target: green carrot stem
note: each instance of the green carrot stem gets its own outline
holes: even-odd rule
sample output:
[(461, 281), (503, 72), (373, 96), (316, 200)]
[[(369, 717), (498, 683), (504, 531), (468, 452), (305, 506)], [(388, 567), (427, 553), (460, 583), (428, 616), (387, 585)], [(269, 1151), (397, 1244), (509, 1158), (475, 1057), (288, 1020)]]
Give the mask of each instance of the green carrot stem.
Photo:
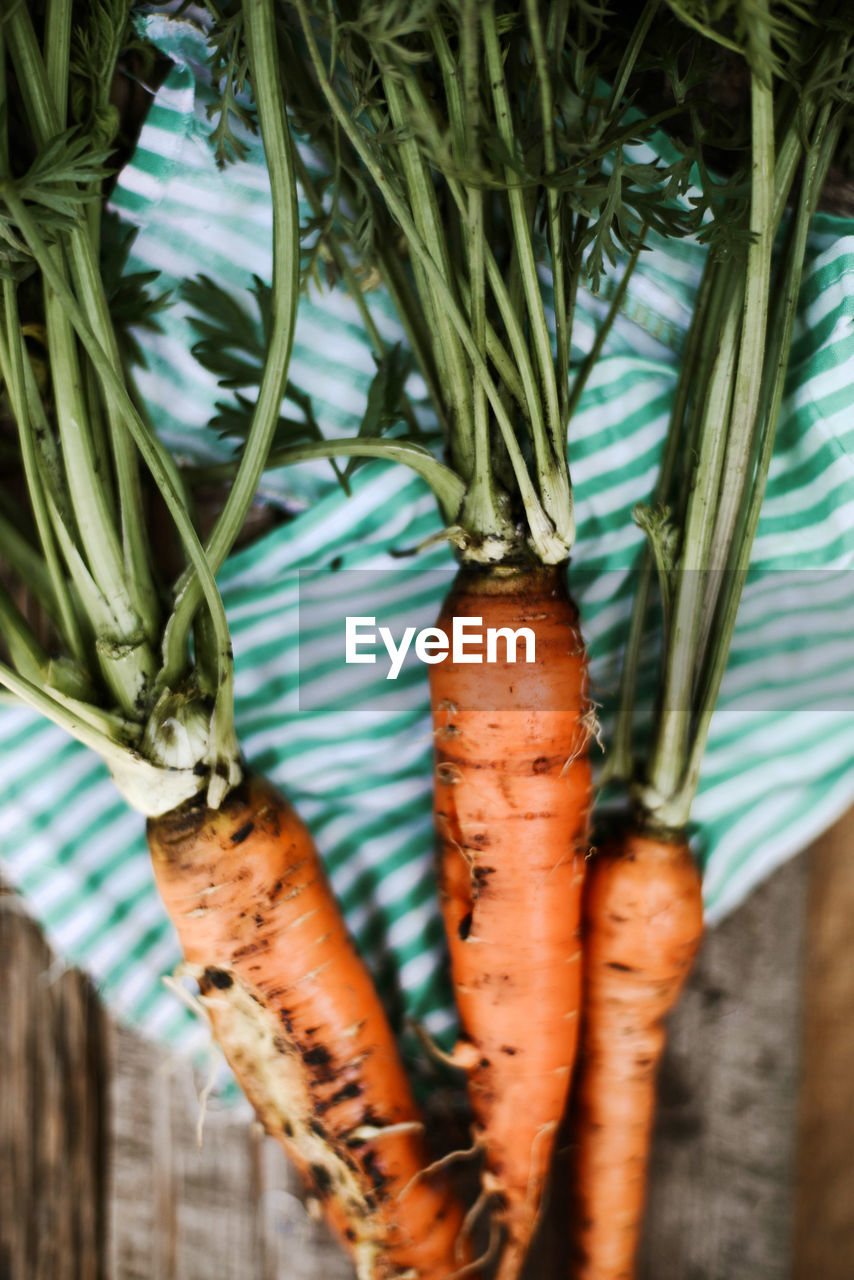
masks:
[[(709, 336), (723, 332), (726, 310), (732, 303), (733, 289), (738, 287), (738, 280), (734, 286), (730, 265), (707, 258), (701, 284), (706, 290), (706, 301), (701, 313), (706, 333), (698, 332), (699, 345), (695, 360), (691, 382), (686, 384), (681, 378), (678, 389), (680, 417), (684, 423), (679, 448), (682, 458), (690, 460), (699, 456), (701, 448), (701, 435), (703, 423), (702, 407), (708, 398), (710, 383), (717, 355), (717, 343), (708, 340)], [(665, 497), (671, 505), (675, 526), (684, 530), (692, 489), (689, 466), (680, 470), (681, 483), (674, 488), (673, 480), (676, 473), (675, 458)]]
[[(704, 641), (703, 617), (719, 587), (720, 571), (711, 580), (707, 571), (714, 560), (716, 570), (715, 536), (732, 537), (718, 526), (717, 515), (721, 502), (721, 481), (727, 458), (741, 451), (743, 439), (751, 440), (758, 400), (757, 364), (760, 375), (768, 301), (770, 258), (775, 223), (773, 101), (770, 88), (756, 74), (752, 74), (753, 162), (750, 226), (757, 238), (749, 251), (746, 283), (730, 271), (730, 288), (721, 317), (720, 338), (698, 419), (699, 460), (691, 483), (675, 595), (673, 623), (666, 653), (661, 707), (648, 772), (650, 795), (663, 801), (678, 788), (689, 743), (698, 653)], [(744, 332), (747, 322), (757, 326), (760, 334)], [(753, 364), (746, 361), (744, 352), (749, 350)]]
[(728, 560), (742, 495), (748, 482), (747, 463), (751, 453), (759, 401), (769, 301), (769, 288), (774, 227), (774, 115), (772, 88), (754, 77), (752, 83), (752, 138), (753, 172), (750, 225), (751, 242), (748, 254), (741, 336), (729, 436), (708, 563), (713, 572), (723, 569)]
[[(564, 438), (571, 413), (569, 398), (569, 366), (571, 339), (572, 312), (568, 302), (566, 286), (565, 251), (561, 212), (561, 196), (551, 182), (547, 190), (547, 227), (553, 280), (557, 379), (561, 433)], [(537, 0), (526, 0), (526, 13), (540, 94), (540, 104), (544, 146), (544, 158), (547, 177), (554, 177), (558, 168), (555, 129), (556, 114), (550, 67)]]
[[(457, 166), (477, 166), (478, 102), (476, 90), (477, 16), (471, 0), (467, 0), (461, 15), (461, 69), (457, 65), (441, 23), (434, 19), (429, 26), (443, 80)], [(461, 518), (464, 527), (476, 534), (488, 534), (502, 528), (503, 522), (496, 496), (487, 398), (483, 385), (475, 379), (471, 390), (473, 429), (472, 472)], [(465, 239), (465, 254), (457, 254), (457, 260), (465, 256), (468, 267), (468, 281), (457, 280), (461, 298), (471, 317), (473, 339), (482, 358), (487, 359), (488, 353), (484, 251), (485, 247), (484, 200), (482, 189), (471, 185), (466, 191), (466, 204), (459, 191), (458, 209)], [(413, 76), (408, 82), (410, 97), (416, 82)]]
[[(435, 330), (434, 350), (450, 402), (454, 427), (449, 444), (454, 468), (466, 479), (472, 475), (474, 460), (471, 375), (459, 337), (442, 301), (441, 293), (454, 292), (447, 242), (447, 231), (442, 227), (431, 173), (421, 154), (417, 139), (411, 137), (399, 143), (399, 152), (414, 225), (430, 257), (433, 271), (424, 273), (425, 288), (430, 304)], [(383, 76), (383, 82), (391, 121), (396, 128), (404, 128), (409, 120), (403, 87), (391, 76)], [(435, 290), (436, 276), (441, 277), (441, 291)]]
[(236, 762), (236, 745), (233, 739), (232, 712), (233, 667), (229, 635), (224, 611), (212, 571), (172, 478), (164, 446), (149, 431), (132, 402), (120, 377), (89, 325), (61, 273), (57, 268), (29, 212), (13, 190), (8, 190), (6, 199), (15, 220), (49, 287), (56, 293), (70, 322), (98, 372), (107, 393), (114, 396), (122, 409), (127, 426), (176, 524), (187, 554), (198, 574), (216, 634), (218, 684), (212, 728), (213, 750), (225, 761)]
[[(159, 604), (152, 573), (136, 453), (117, 406), (108, 395), (106, 399), (110, 451), (115, 469), (120, 527), (119, 533), (126, 573), (127, 589), (148, 640), (153, 643), (159, 634)], [(37, 113), (36, 142), (42, 147), (48, 142), (51, 129), (58, 130), (65, 126), (68, 94), (71, 16), (71, 0), (51, 0), (46, 16), (44, 74), (40, 81), (41, 108)], [(121, 361), (96, 256), (99, 235), (93, 238), (92, 228), (100, 223), (100, 201), (94, 201), (97, 217), (73, 227), (69, 240), (69, 262), (83, 311), (103, 347), (107, 350), (117, 368)], [(85, 415), (95, 457), (102, 453), (103, 433), (100, 424), (100, 401), (90, 367), (82, 370), (87, 411)], [(32, 55), (31, 65), (38, 69), (38, 60)], [(104, 485), (105, 497), (110, 499), (109, 485)], [(114, 508), (109, 512), (112, 524), (116, 517)], [(103, 70), (110, 76), (110, 66)]]
[(4, 586), (0, 582), (0, 633), (5, 641), (14, 666), (21, 675), (37, 684), (43, 682), (48, 663), (48, 655), (37, 639), (18, 607)]
[(56, 132), (67, 127), (67, 94), (73, 5), (72, 0), (48, 0), (45, 8), (44, 29), (44, 64), (46, 81), (53, 93), (53, 113), (56, 119)]
[[(244, 13), (256, 103), (271, 185), (273, 216), (273, 251), (272, 326), (262, 379), (246, 445), (229, 496), (206, 545), (206, 564), (214, 575), (223, 564), (236, 539), (257, 490), (278, 421), (286, 386), (295, 326), (299, 275), (299, 222), (291, 143), (284, 101), (279, 84), (274, 10), (271, 0), (244, 0)], [(188, 630), (202, 597), (202, 583), (195, 579), (188, 582), (177, 603), (165, 635), (163, 679), (169, 686), (184, 668)]]
[[(389, 349), (380, 334), (355, 273), (331, 224), (321, 235), (325, 246), (332, 258), (346, 290), (356, 306), (376, 360), (381, 362)], [(292, 151), (296, 178), (308, 201), (316, 218), (321, 218), (324, 212), (322, 202), (298, 149), (294, 147)], [(418, 423), (408, 394), (402, 390), (400, 401), (401, 414), (408, 427), (415, 433), (418, 429)], [(333, 458), (332, 467), (345, 492), (349, 492), (349, 482)]]
[[(109, 470), (92, 434), (83, 372), (72, 327), (53, 289), (45, 288), (45, 306), (48, 343), (65, 471), (79, 535), (99, 591), (112, 608), (114, 636), (137, 636), (144, 619), (138, 605), (153, 607), (154, 595), (150, 581), (138, 592), (135, 579), (128, 579), (122, 542), (115, 527)], [(67, 97), (68, 49), (58, 38), (66, 24), (66, 0), (56, 0), (57, 24), (49, 26), (46, 39), (53, 81), (49, 78), (29, 16), (21, 5), (9, 17), (10, 44), (23, 97), (37, 145), (43, 146), (60, 131)], [(90, 263), (86, 273), (85, 259), (92, 249), (82, 224), (72, 230), (69, 239), (73, 263), (89, 282), (101, 280)], [(148, 576), (141, 509), (127, 513), (127, 524), (135, 530), (135, 560), (145, 565), (144, 584)], [(101, 310), (93, 313), (89, 292), (84, 295), (84, 309), (91, 322), (94, 313), (99, 341), (113, 339), (105, 302)], [(119, 438), (119, 478), (127, 499), (127, 468), (135, 465), (128, 456), (124, 430), (113, 422), (113, 439)], [(67, 265), (61, 246), (49, 250), (57, 274), (67, 280)], [(129, 713), (138, 702), (139, 689), (129, 689), (124, 702)], [(155, 630), (149, 618), (148, 635)]]
[(97, 708), (64, 696), (57, 689), (48, 693), (0, 661), (0, 684), (46, 718), (62, 728), (103, 758), (122, 791), (140, 812), (154, 816), (175, 808), (198, 791), (198, 779), (191, 769), (161, 767), (142, 757), (136, 749), (133, 735), (136, 726), (126, 724), (114, 715), (102, 712)]
[(663, 797), (670, 796), (679, 784), (691, 722), (691, 700), (694, 678), (694, 666), (705, 582), (705, 569), (727, 439), (727, 431), (741, 317), (740, 299), (736, 290), (724, 316), (719, 347), (711, 374), (702, 415), (701, 449), (688, 507), (676, 588), (672, 628), (665, 662), (662, 699), (655, 740), (648, 769), (648, 781), (653, 792)]
[(27, 388), (27, 356), (21, 336), (15, 287), (11, 280), (3, 280), (5, 334), (0, 345), (0, 370), (10, 398), (18, 428), (24, 472), (34, 518), (56, 607), (54, 622), (70, 652), (78, 662), (84, 662), (84, 647), (79, 623), (57, 549), (50, 512), (44, 491)]
[[(704, 380), (700, 370), (707, 336), (715, 322), (717, 311), (713, 294), (713, 280), (720, 277), (713, 269), (714, 264), (707, 260), (699, 288), (690, 326), (680, 362), (680, 368), (659, 471), (651, 502), (656, 507), (668, 499), (680, 454), (689, 402), (702, 403), (704, 396)], [(632, 714), (636, 698), (638, 668), (655, 568), (653, 550), (646, 542), (634, 592), (626, 648), (624, 653), (612, 745), (605, 768), (606, 780), (616, 779), (629, 780), (633, 773), (632, 744)], [(668, 631), (664, 635), (665, 652), (670, 645), (670, 637)]]
[[(429, 24), (429, 34), (433, 45), (445, 95), (448, 122), (451, 131), (453, 152), (459, 165), (464, 165), (472, 158), (473, 150), (477, 144), (476, 132), (472, 132), (470, 126), (477, 123), (477, 101), (472, 99), (466, 100), (465, 72), (460, 76), (461, 65), (464, 55), (461, 47), (459, 64), (455, 58), (441, 21), (434, 15)], [(472, 33), (472, 6), (470, 0), (463, 0), (463, 11), (458, 16), (464, 27), (468, 26), (469, 38)], [(460, 47), (465, 38), (461, 31)], [(472, 117), (472, 107), (475, 113)]]
[[(516, 404), (525, 422), (530, 423), (530, 405), (525, 391), (536, 385), (520, 378), (519, 368), (491, 322), (486, 318), (484, 342), (486, 355), (495, 367), (495, 371), (500, 381), (502, 390), (509, 392), (510, 397)], [(473, 313), (469, 280), (460, 272), (458, 276), (457, 286), (463, 306)], [(488, 246), (485, 246), (487, 261), (490, 256)]]
[(96, 727), (78, 711), (71, 711), (43, 690), (39, 685), (0, 662), (0, 683), (38, 712), (73, 735), (79, 741), (108, 759), (117, 751), (125, 752), (125, 748), (119, 748), (110, 734)]
[[(56, 626), (59, 613), (59, 608), (52, 580), (45, 560), (21, 532), (21, 523), (0, 511), (0, 556), (13, 571), (18, 579), (27, 583), (28, 588)], [(0, 376), (2, 376), (3, 359), (0, 353)]]
[[(418, 299), (411, 282), (402, 267), (398, 245), (400, 237), (396, 228), (386, 224), (375, 237), (372, 248), (382, 277), (404, 329), (409, 346), (415, 356), (440, 422), (444, 422), (445, 416), (440, 381), (434, 364), (429, 325), (425, 321), (424, 308)], [(332, 222), (338, 206), (340, 190), (354, 203), (359, 202), (346, 169), (341, 164), (342, 132), (336, 119), (326, 111), (326, 101), (322, 94), (318, 95), (316, 85), (302, 56), (290, 45), (287, 55), (281, 59), (280, 75), (284, 75), (288, 87), (301, 102), (317, 99), (319, 108), (315, 113), (325, 121), (319, 128), (333, 167)], [(297, 148), (293, 148), (293, 159), (297, 175), (316, 218), (324, 214), (323, 205)], [(352, 278), (352, 271), (342, 250), (335, 235), (331, 234), (327, 243), (343, 276)], [(369, 190), (363, 189), (357, 194), (368, 200), (376, 217), (386, 212)], [(366, 323), (372, 342), (375, 329), (372, 318)], [(365, 306), (363, 318), (370, 314)]]
[[(447, 520), (457, 520), (466, 492), (466, 486), (453, 470), (441, 463), (427, 450), (411, 442), (356, 437), (352, 438), (333, 439), (290, 446), (271, 451), (268, 460), (268, 469), (314, 460), (336, 457), (359, 457), (374, 458), (404, 464), (421, 476), (432, 489)], [(233, 476), (237, 463), (224, 462), (192, 468), (188, 471), (195, 483), (203, 484), (227, 481)]]
[[(319, 234), (322, 243), (332, 258), (337, 272), (344, 284), (345, 290), (356, 305), (374, 355), (379, 358), (386, 354), (387, 348), (365, 299), (363, 290), (341, 244), (331, 228), (324, 228)], [(315, 184), (298, 148), (293, 147), (292, 156), (296, 178), (310, 206), (315, 219), (320, 220), (324, 215), (324, 206)]]
[[(107, 409), (110, 441), (117, 482), (118, 503), (121, 514), (121, 537), (126, 573), (135, 607), (149, 640), (153, 643), (159, 634), (159, 603), (153, 579), (136, 451), (125, 427), (120, 405), (108, 394)], [(121, 368), (121, 359), (99, 271), (93, 257), (91, 239), (80, 230), (72, 237), (72, 261), (77, 293), (89, 321), (116, 368)]]
[[(465, 502), (462, 523), (476, 534), (487, 534), (500, 528), (502, 523), (497, 504), (493, 475), (491, 442), (487, 400), (484, 387), (476, 382), (473, 388), (474, 455), (472, 476)], [(469, 209), (466, 229), (469, 249), (470, 304), (473, 338), (482, 356), (487, 354), (484, 258), (483, 195), (478, 191), (472, 189), (469, 193)]]
[[(515, 398), (521, 407), (533, 441), (539, 443), (539, 456), (545, 468), (539, 472), (540, 500), (567, 546), (571, 545), (574, 535), (572, 496), (566, 464), (565, 445), (561, 455), (562, 464), (550, 465), (551, 449), (543, 403), (542, 381), (538, 377), (520, 313), (524, 284), (520, 274), (513, 273), (518, 282), (519, 296), (513, 297), (513, 284), (508, 288), (484, 230), (478, 240), (477, 259), (482, 258), (490, 288), (510, 344), (509, 354), (491, 324), (487, 322), (485, 332), (486, 353), (502, 380), (500, 399), (504, 416), (509, 419), (508, 403), (503, 393), (505, 389)], [(495, 512), (495, 531), (500, 530), (503, 519), (497, 512), (490, 480), (486, 482), (481, 476), (466, 513), (477, 520), (478, 532), (483, 532), (491, 514)], [(479, 191), (470, 191), (468, 197), (461, 182), (446, 174), (447, 185), (461, 218), (468, 219), (469, 198), (478, 195)], [(406, 83), (410, 99), (427, 123), (431, 118), (428, 106), (415, 78)], [(473, 321), (471, 285), (461, 281), (458, 286), (463, 305), (469, 308)], [(435, 125), (431, 137), (438, 144), (438, 131)], [(495, 469), (494, 458), (490, 458), (490, 473)]]
[(612, 83), (608, 112), (610, 116), (623, 100), (630, 78), (643, 44), (659, 6), (659, 0), (648, 0), (633, 30), (622, 57), (620, 65)]
[(399, 223), (412, 251), (441, 298), (465, 348), (477, 377), (483, 382), (512, 467), (519, 494), (526, 512), (532, 542), (544, 563), (558, 563), (567, 557), (568, 547), (564, 538), (556, 532), (552, 522), (543, 509), (526, 467), (525, 461), (500, 395), (478, 350), (457, 302), (419, 234), (408, 209), (355, 129), (331, 84), (316, 41), (304, 0), (295, 0), (295, 5), (318, 81), (330, 108), (385, 199), (387, 206)]
[(414, 291), (399, 254), (393, 244), (380, 244), (376, 251), (380, 272), (396, 314), (400, 318), (408, 344), (423, 377), (443, 435), (448, 439), (450, 429), (444, 388), (434, 355), (430, 331), (425, 312)]
[[(552, 350), (523, 190), (515, 183), (515, 175), (508, 169), (506, 175), (509, 183), (507, 193), (515, 251), (518, 259), (533, 348), (539, 373), (539, 382), (544, 400), (547, 435), (535, 431), (532, 440), (545, 508), (560, 533), (564, 533), (572, 540), (574, 527), (571, 506), (571, 491), (566, 460), (565, 428), (560, 408)], [(494, 3), (483, 5), (481, 16), (487, 67), (491, 85), (498, 135), (511, 153), (515, 146), (515, 136), (499, 38)], [(550, 498), (553, 487), (556, 491), (556, 502)]]
[[(513, 298), (487, 236), (484, 220), (481, 213), (481, 232), (478, 253), (484, 264), (490, 289), (510, 345), (509, 353), (491, 323), (486, 324), (486, 354), (492, 361), (502, 381), (523, 409), (533, 439), (539, 440), (543, 456), (547, 456), (549, 448), (543, 409), (542, 392), (519, 311), (519, 299)], [(466, 191), (461, 181), (450, 175), (446, 175), (447, 185), (461, 219), (468, 220), (471, 197), (481, 194), (478, 189)], [(431, 115), (424, 94), (417, 80), (407, 81), (407, 90), (411, 103), (420, 113), (426, 128), (430, 128)], [(463, 305), (473, 315), (471, 284), (458, 279), (458, 288)], [(437, 148), (440, 141), (438, 127), (434, 124), (430, 135)], [(486, 388), (479, 384), (484, 394)]]
[(608, 311), (595, 336), (593, 344), (582, 362), (574, 379), (568, 405), (568, 412), (570, 417), (575, 413), (582, 394), (590, 375), (600, 356), (605, 343), (623, 303), (627, 290), (642, 250), (646, 232), (645, 226), (639, 234), (638, 241), (632, 252), (613, 295)]
[[(752, 72), (753, 108), (751, 225), (754, 231), (744, 292), (744, 319), (726, 457), (713, 510), (719, 512), (712, 533), (696, 540), (691, 524), (700, 491), (703, 501), (711, 488), (712, 468), (703, 473), (703, 455), (716, 451), (717, 437), (702, 437), (700, 465), (687, 505), (684, 561), (693, 557), (697, 570), (714, 563), (715, 571), (703, 592), (680, 576), (678, 590), (685, 603), (685, 626), (677, 675), (668, 667), (658, 734), (646, 786), (639, 785), (635, 794), (659, 821), (678, 826), (685, 823), (696, 788), (708, 729), (727, 658), (770, 461), (790, 344), (809, 221), (819, 194), (818, 166), (825, 173), (836, 141), (827, 137), (831, 99), (826, 86), (833, 83), (841, 99), (851, 87), (847, 42), (834, 42), (832, 50), (820, 49), (799, 102), (789, 93), (781, 94), (780, 122), (788, 118), (774, 164), (774, 127), (770, 84), (767, 80), (768, 29), (761, 24), (756, 65)], [(775, 305), (770, 306), (770, 248), (795, 172), (804, 134), (816, 124), (795, 224), (788, 239), (784, 267), (777, 274)], [(734, 300), (741, 288), (737, 265), (724, 275)], [(736, 303), (729, 302), (728, 323)], [(713, 395), (714, 371), (707, 396)], [(767, 339), (769, 313), (773, 324)]]
[(801, 192), (790, 235), (778, 295), (781, 300), (776, 310), (768, 355), (765, 362), (760, 399), (760, 418), (764, 429), (754, 478), (738, 538), (734, 543), (709, 660), (703, 681), (704, 695), (701, 699), (691, 746), (679, 791), (669, 804), (665, 816), (667, 822), (686, 823), (698, 785), (708, 734), (726, 666), (765, 492), (785, 384), (809, 230), (828, 171), (841, 137), (844, 111), (833, 113), (829, 103), (820, 113), (811, 144), (805, 158)]
[[(460, 69), (453, 59), (448, 42), (440, 22), (433, 20), (431, 30), (442, 74), (458, 166), (476, 165), (478, 107), (477, 86), (477, 12), (472, 0), (465, 0), (461, 14)], [(472, 390), (474, 440), (473, 480), (466, 498), (464, 524), (478, 534), (501, 527), (501, 518), (496, 500), (487, 399), (483, 385), (475, 380)], [(473, 337), (481, 356), (488, 357), (484, 248), (485, 236), (483, 191), (471, 186), (467, 192), (467, 206), (464, 217), (469, 287), (461, 292), (472, 319)]]
[[(110, 489), (109, 464), (103, 454), (99, 454), (91, 429), (84, 387), (85, 383), (74, 332), (55, 290), (45, 286), (45, 309), (48, 347), (57, 420), (65, 474), (76, 526), (90, 569), (102, 593), (112, 604), (115, 634), (134, 633), (140, 629), (140, 621), (128, 588), (122, 547), (113, 520), (115, 505)], [(56, 277), (70, 293), (66, 268), (61, 254), (48, 250)]]

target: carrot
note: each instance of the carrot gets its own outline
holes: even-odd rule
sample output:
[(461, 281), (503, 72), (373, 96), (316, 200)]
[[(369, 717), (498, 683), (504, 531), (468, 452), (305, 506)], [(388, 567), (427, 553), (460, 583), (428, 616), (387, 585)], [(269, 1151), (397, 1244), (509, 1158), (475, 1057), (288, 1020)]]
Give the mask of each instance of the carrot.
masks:
[[(101, 119), (112, 69), (83, 55), (104, 45), (105, 21), (114, 55), (137, 38), (128, 6), (59, 5), (66, 18), (42, 22), (28, 5), (14, 5), (0, 24), (0, 101), (11, 83), (19, 136), (10, 155), (5, 120), (0, 120), (1, 214), (27, 264), (28, 287), (20, 292), (12, 273), (0, 281), (0, 379), (19, 432), (21, 463), (38, 543), (19, 585), (40, 577), (57, 651), (47, 652), (10, 596), (0, 591), (0, 632), (11, 667), (0, 659), (0, 683), (101, 755), (129, 803), (147, 815), (157, 879), (220, 1042), (265, 1124), (289, 1149), (355, 1257), (360, 1280), (442, 1280), (467, 1260), (457, 1241), (463, 1218), (444, 1181), (430, 1174), (422, 1124), (379, 1001), (347, 935), (308, 833), (288, 805), (265, 782), (245, 777), (234, 723), (233, 654), (225, 611), (215, 580), (247, 517), (278, 423), (286, 390), (299, 291), (300, 251), (296, 174), (277, 54), (277, 8), (272, 0), (245, 0), (210, 30), (222, 119), (217, 131), (228, 147), (233, 66), (254, 98), (272, 195), (272, 285), (262, 308), (264, 360), (241, 455), (226, 502), (202, 547), (176, 467), (137, 404), (98, 268), (99, 220), (110, 135), (86, 139), (93, 119)], [(180, 537), (186, 560), (174, 592), (155, 572), (138, 468), (144, 463)], [(46, 165), (71, 176), (59, 233), (53, 208), (33, 199), (22, 175), (42, 171)], [(30, 322), (46, 328), (51, 376), (37, 386), (25, 338)], [(87, 75), (72, 86), (71, 70), (82, 58)]]
[(579, 915), (591, 796), (590, 766), (587, 757), (587, 668), (575, 610), (567, 593), (564, 566), (460, 570), (437, 623), (449, 634), (453, 618), (481, 618), (485, 627), (531, 628), (535, 636), (535, 663), (435, 664), (430, 673), (435, 743), (435, 818), (439, 839), (439, 885), (463, 1036), (454, 1057), (466, 1070), (476, 1139), (486, 1151), (481, 1195), (492, 1200), (505, 1240), (497, 1277), (508, 1280), (518, 1274), (537, 1222), (557, 1127), (564, 1109), (577, 1042), (580, 983)]
[(199, 797), (147, 825), (158, 889), (178, 931), (188, 970), (195, 976), (216, 1038), (265, 1127), (286, 1149), (355, 1261), (359, 1280), (443, 1280), (468, 1260), (456, 1250), (463, 1214), (440, 1174), (424, 1174), (429, 1162), (421, 1121), (380, 1002), (341, 917), (308, 830), (291, 807), (266, 781), (251, 775), (214, 811)]
[(664, 1019), (679, 996), (701, 941), (702, 905), (699, 873), (683, 837), (628, 832), (621, 841), (590, 859), (584, 895), (585, 963), (582, 1041), (574, 1099), (573, 1202), (574, 1246), (570, 1273), (574, 1280), (632, 1280), (644, 1206), (648, 1150), (654, 1114), (657, 1070), (665, 1044)]
[[(700, 941), (702, 924), (701, 883), (683, 836), (698, 787), (709, 732), (728, 658), (774, 450), (811, 220), (843, 126), (830, 105), (850, 56), (852, 32), (840, 37), (794, 18), (788, 35), (797, 54), (781, 77), (762, 12), (745, 24), (740, 51), (750, 88), (750, 132), (733, 156), (734, 191), (750, 189), (750, 198), (715, 200), (707, 230), (712, 244), (740, 235), (750, 242), (743, 259), (709, 252), (684, 351), (657, 482), (650, 505), (638, 504), (634, 517), (649, 539), (632, 609), (608, 776), (623, 783), (636, 816), (634, 829), (620, 843), (592, 861), (585, 905), (585, 990), (581, 1057), (575, 1108), (573, 1280), (631, 1280), (640, 1233), (655, 1096), (655, 1077), (664, 1046), (664, 1019), (679, 995)], [(635, 757), (634, 708), (654, 572), (658, 576), (662, 621), (660, 673), (652, 722), (642, 758)], [(774, 236), (791, 193), (793, 209), (782, 253), (773, 255)], [(735, 53), (730, 29), (710, 23), (703, 39), (722, 40)], [(779, 134), (774, 121), (791, 121)]]

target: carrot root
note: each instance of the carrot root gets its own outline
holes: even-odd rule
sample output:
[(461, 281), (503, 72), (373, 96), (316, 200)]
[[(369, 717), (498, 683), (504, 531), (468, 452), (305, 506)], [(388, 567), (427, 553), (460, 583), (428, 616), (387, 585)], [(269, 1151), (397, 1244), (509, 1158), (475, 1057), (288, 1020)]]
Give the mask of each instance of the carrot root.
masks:
[(195, 976), (215, 1036), (266, 1130), (283, 1144), (356, 1263), (359, 1280), (441, 1280), (458, 1266), (454, 1250), (464, 1214), (439, 1172), (414, 1179), (430, 1162), (423, 1134), (423, 1122), (410, 1091), (392, 1033), (370, 979), (345, 928), (310, 835), (291, 807), (270, 785), (252, 775), (214, 812), (198, 800), (149, 823), (148, 834), (158, 888), (178, 931), (188, 970)]
[(461, 569), (436, 625), (450, 634), (453, 618), (480, 618), (483, 628), (528, 628), (535, 637), (535, 662), (505, 660), (471, 665), (446, 661), (430, 668), (435, 750), (435, 818), (439, 843), (439, 886), (463, 1035), (452, 1060), (466, 1071), (476, 1137), (485, 1147), (483, 1183), (505, 1237), (498, 1276), (511, 1280), (518, 1274), (538, 1220), (558, 1122), (564, 1110), (576, 1048), (580, 999), (580, 901), (592, 797), (587, 749), (589, 734), (586, 661), (575, 610), (565, 588), (565, 567)]
[(572, 1184), (574, 1238), (570, 1274), (573, 1280), (632, 1280), (643, 1215), (649, 1146), (655, 1109), (657, 1071), (665, 1044), (664, 1019), (679, 997), (699, 946), (702, 933), (701, 879), (684, 838), (671, 839), (631, 832), (621, 842), (591, 858), (584, 895), (584, 1003), (581, 1050), (574, 1094)]

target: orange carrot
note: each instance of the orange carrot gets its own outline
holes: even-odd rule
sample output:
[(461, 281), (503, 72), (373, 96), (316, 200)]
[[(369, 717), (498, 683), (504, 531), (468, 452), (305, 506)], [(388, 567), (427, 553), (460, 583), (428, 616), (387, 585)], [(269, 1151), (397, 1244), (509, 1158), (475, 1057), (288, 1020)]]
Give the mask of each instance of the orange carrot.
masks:
[(463, 1035), (454, 1058), (467, 1072), (476, 1138), (485, 1149), (483, 1195), (492, 1199), (496, 1219), (503, 1225), (505, 1242), (497, 1277), (508, 1280), (518, 1274), (538, 1219), (556, 1131), (565, 1105), (576, 1048), (580, 994), (580, 896), (591, 804), (585, 653), (565, 581), (565, 566), (460, 570), (437, 624), (450, 634), (453, 618), (481, 618), (483, 627), (529, 628), (535, 635), (535, 662), (464, 665), (446, 661), (430, 669), (436, 759), (435, 815), (440, 847), (439, 883)]
[(644, 1206), (648, 1152), (654, 1114), (657, 1070), (665, 1042), (664, 1018), (679, 996), (701, 941), (702, 909), (700, 877), (684, 837), (629, 832), (621, 841), (590, 859), (584, 895), (584, 997), (581, 1050), (573, 1106), (573, 1255), (570, 1273), (574, 1280), (632, 1280)]
[(424, 1172), (429, 1162), (420, 1117), (399, 1058), (394, 1038), (367, 972), (344, 925), (308, 830), (287, 802), (266, 782), (252, 775), (215, 811), (207, 808), (202, 796), (149, 823), (148, 834), (158, 888), (178, 931), (188, 968), (197, 979), (216, 1039), (268, 1132), (283, 1144), (355, 1261), (359, 1280), (444, 1280), (466, 1260), (457, 1250), (463, 1214), (440, 1174)]

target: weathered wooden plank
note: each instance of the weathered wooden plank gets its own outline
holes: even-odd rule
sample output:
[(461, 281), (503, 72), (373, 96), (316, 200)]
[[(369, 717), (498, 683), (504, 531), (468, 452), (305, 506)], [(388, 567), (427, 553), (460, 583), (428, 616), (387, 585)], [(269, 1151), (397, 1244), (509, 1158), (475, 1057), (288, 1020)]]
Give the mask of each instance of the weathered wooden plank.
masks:
[(246, 1106), (222, 1107), (212, 1100), (205, 1115), (200, 1149), (197, 1140), (200, 1083), (188, 1065), (122, 1027), (115, 1032), (112, 1095), (115, 1120), (112, 1145), (111, 1236), (112, 1280), (277, 1280), (286, 1275), (289, 1280), (351, 1280), (353, 1270), (325, 1228), (308, 1217), (296, 1176), (278, 1146), (262, 1134)]
[(153, 1135), (152, 1092), (159, 1084), (157, 1051), (139, 1038), (116, 1029), (112, 1062), (111, 1095), (113, 1123), (110, 1147), (110, 1180), (109, 1249), (111, 1278), (121, 1276), (126, 1280), (157, 1280), (161, 1246), (160, 1230), (155, 1230), (155, 1186), (160, 1182), (155, 1176)]
[(799, 1123), (799, 1142), (793, 1280), (850, 1280), (854, 1265), (854, 809), (819, 841), (811, 852), (808, 904), (808, 937), (805, 960), (803, 1045), (804, 1064)]
[[(700, 961), (671, 1023), (668, 1049), (660, 1083), (660, 1107), (652, 1161), (652, 1178), (641, 1273), (644, 1280), (786, 1280), (790, 1274), (795, 1119), (799, 1069), (800, 983), (805, 911), (806, 859), (803, 855), (776, 872), (740, 909), (706, 937)], [(820, 1270), (810, 1273), (810, 1280), (826, 1275)]]
[(38, 928), (21, 911), (19, 898), (0, 889), (0, 1028), (0, 1180), (0, 1275), (11, 1280), (104, 1280), (107, 1274), (103, 1248), (106, 1203), (107, 1105), (106, 1074), (107, 1020), (90, 982), (77, 972), (58, 969)]

